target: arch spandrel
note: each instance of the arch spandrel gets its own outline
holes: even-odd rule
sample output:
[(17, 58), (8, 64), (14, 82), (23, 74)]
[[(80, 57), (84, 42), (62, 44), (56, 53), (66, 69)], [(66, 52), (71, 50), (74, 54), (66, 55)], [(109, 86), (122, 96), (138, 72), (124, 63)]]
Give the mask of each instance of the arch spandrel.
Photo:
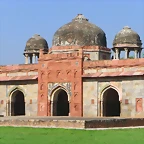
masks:
[(71, 96), (71, 83), (49, 83), (48, 86), (48, 99), (51, 99), (51, 97), (54, 91), (57, 89), (61, 88), (65, 91), (66, 91), (69, 97)]

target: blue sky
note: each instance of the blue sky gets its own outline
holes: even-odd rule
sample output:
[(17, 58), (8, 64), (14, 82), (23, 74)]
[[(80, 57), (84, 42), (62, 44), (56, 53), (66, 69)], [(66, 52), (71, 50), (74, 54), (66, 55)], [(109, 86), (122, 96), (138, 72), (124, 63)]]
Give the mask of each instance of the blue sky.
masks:
[(0, 0), (0, 65), (20, 64), (24, 64), (24, 58), (23, 53), (25, 46), (27, 40), (34, 34), (39, 34), (46, 39), (50, 48), (52, 41), (53, 35), (58, 28), (67, 23), (71, 21), (77, 14), (81, 13), (85, 15), (89, 20), (91, 22), (102, 28), (105, 32), (107, 36), (107, 42), (110, 49), (112, 46), (112, 42), (116, 33), (121, 30), (124, 26), (128, 25), (139, 34), (143, 43), (144, 43), (144, 0), (70, 0), (22, 0)]

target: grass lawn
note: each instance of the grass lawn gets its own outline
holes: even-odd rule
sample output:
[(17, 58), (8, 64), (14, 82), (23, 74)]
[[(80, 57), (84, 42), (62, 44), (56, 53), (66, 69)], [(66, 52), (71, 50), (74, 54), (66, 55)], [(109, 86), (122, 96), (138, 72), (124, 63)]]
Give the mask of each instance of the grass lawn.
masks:
[(144, 129), (135, 129), (115, 130), (99, 130), (101, 131), (95, 130), (76, 130), (68, 129), (70, 130), (62, 129), (52, 129), (40, 128), (36, 128), (10, 127), (0, 127), (0, 144), (143, 144), (144, 142)]

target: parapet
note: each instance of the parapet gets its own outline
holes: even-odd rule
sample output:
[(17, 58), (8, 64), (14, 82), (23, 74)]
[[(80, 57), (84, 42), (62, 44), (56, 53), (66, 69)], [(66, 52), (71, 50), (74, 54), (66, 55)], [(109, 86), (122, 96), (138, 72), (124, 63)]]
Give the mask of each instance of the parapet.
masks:
[(110, 52), (111, 50), (112, 49), (100, 46), (80, 46), (82, 47), (78, 46), (53, 46), (53, 47), (49, 49), (50, 54), (52, 51), (57, 51), (68, 50), (66, 51), (76, 50), (74, 51), (81, 49), (85, 51), (88, 51), (86, 50), (90, 51), (89, 50), (94, 51), (106, 51)]
[(144, 63), (144, 58), (139, 58), (141, 59), (125, 59), (117, 60), (119, 59), (108, 60), (104, 60), (88, 61), (84, 61), (83, 66), (84, 69), (99, 68), (112, 68), (127, 67), (136, 67), (138, 66), (143, 67)]
[(83, 56), (83, 52), (80, 48), (77, 52), (69, 53), (62, 53), (54, 54), (46, 53), (46, 54), (41, 50), (40, 49), (40, 54), (39, 61), (44, 60), (54, 60), (67, 59), (71, 59), (82, 58)]
[(0, 66), (0, 73), (7, 72), (12, 72), (25, 71), (37, 71), (38, 69), (38, 64), (21, 64), (17, 65), (10, 65)]

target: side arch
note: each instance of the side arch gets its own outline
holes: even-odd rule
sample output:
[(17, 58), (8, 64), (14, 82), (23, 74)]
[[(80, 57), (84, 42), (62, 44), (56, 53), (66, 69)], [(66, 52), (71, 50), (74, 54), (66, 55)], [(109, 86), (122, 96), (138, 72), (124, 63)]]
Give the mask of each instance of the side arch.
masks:
[(103, 100), (103, 96), (105, 92), (109, 89), (113, 89), (116, 90), (119, 96), (119, 101), (123, 100), (122, 99), (122, 97), (120, 91), (117, 87), (112, 85), (107, 85), (109, 86), (104, 87), (101, 92), (100, 94), (100, 98), (102, 102)]
[(119, 89), (117, 87), (110, 85), (106, 87), (102, 90), (100, 97), (101, 97), (100, 107), (101, 115), (101, 116), (112, 117), (116, 116), (120, 116), (121, 114), (121, 102), (120, 104), (121, 97)]
[(25, 115), (26, 111), (25, 110), (25, 93), (22, 88), (18, 87), (13, 87), (13, 89), (9, 91), (8, 95), (9, 95), (8, 99), (9, 98), (7, 106), (7, 115), (10, 116), (16, 116)]

